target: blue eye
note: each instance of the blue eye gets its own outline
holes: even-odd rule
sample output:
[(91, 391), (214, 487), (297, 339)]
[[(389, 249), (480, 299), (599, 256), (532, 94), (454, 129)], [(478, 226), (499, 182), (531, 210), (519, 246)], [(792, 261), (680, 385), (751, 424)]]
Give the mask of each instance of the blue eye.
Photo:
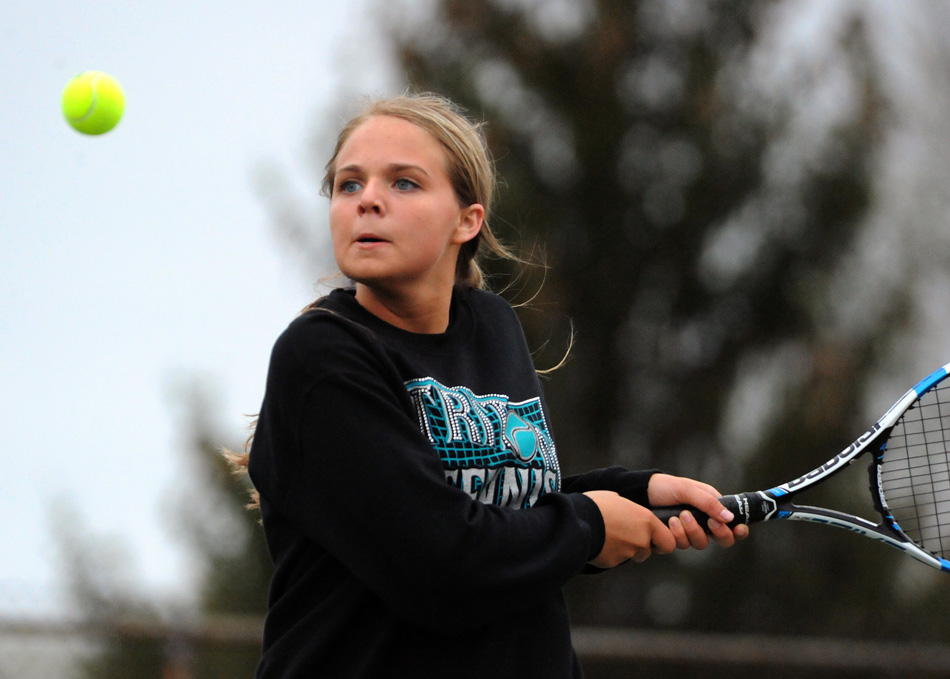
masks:
[(395, 181), (394, 184), (397, 190), (404, 191), (414, 190), (412, 189), (418, 188), (418, 184), (408, 179), (400, 178)]
[(342, 180), (338, 186), (338, 190), (343, 193), (353, 193), (359, 189), (360, 187), (359, 183), (354, 180)]

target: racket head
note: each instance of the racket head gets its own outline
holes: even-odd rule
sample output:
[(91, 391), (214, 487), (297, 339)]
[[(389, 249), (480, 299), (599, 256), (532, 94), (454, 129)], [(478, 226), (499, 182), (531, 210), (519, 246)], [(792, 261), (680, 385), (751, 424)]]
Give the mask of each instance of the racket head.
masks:
[[(934, 565), (950, 571), (950, 363), (925, 378), (906, 394), (881, 421), (890, 428), (870, 466), (871, 488), (884, 528), (937, 561)], [(885, 417), (894, 422), (885, 422)]]

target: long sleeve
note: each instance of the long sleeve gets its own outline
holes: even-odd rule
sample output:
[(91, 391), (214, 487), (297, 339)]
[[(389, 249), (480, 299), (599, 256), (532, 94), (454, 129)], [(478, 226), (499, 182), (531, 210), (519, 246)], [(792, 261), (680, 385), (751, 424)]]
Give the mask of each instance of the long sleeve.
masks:
[(650, 479), (658, 470), (643, 470), (631, 471), (621, 467), (610, 467), (595, 470), (582, 474), (565, 478), (562, 485), (563, 492), (570, 493), (581, 493), (593, 490), (608, 490), (616, 492), (622, 496), (645, 507), (650, 507), (647, 491)]

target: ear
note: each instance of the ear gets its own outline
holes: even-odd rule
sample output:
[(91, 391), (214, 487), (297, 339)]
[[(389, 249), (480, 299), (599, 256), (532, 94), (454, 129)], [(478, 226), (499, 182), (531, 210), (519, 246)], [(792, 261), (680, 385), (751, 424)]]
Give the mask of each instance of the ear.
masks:
[(476, 237), (480, 231), (482, 227), (484, 219), (484, 208), (481, 204), (475, 203), (461, 209), (459, 224), (456, 227), (452, 242), (458, 244), (462, 244), (470, 241)]

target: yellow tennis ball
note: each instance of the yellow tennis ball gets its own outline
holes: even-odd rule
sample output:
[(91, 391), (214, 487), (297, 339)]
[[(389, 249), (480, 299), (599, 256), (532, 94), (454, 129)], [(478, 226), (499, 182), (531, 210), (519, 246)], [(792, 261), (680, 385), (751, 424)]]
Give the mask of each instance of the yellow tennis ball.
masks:
[(86, 71), (76, 76), (68, 82), (63, 91), (61, 100), (63, 114), (70, 125), (80, 132), (90, 135), (98, 135), (108, 132), (117, 125), (123, 114), (125, 102), (124, 92), (118, 82), (108, 74), (98, 71)]

